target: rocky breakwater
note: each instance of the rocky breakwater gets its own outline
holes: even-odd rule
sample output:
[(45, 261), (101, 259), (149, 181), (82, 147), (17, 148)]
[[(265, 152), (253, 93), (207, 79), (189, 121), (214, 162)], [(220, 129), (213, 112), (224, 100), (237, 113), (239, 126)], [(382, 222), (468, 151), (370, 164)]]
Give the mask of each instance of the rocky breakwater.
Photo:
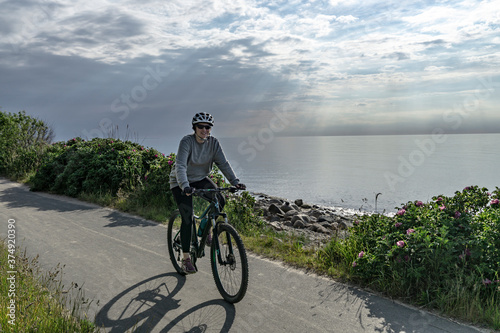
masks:
[(314, 238), (322, 238), (320, 239), (330, 238), (331, 235), (345, 232), (348, 227), (352, 226), (354, 220), (354, 216), (333, 208), (323, 207), (304, 203), (302, 199), (298, 199), (292, 202), (285, 199), (270, 196), (263, 194), (254, 194), (256, 201), (256, 209), (262, 212), (264, 220), (277, 231), (297, 231), (308, 234)]

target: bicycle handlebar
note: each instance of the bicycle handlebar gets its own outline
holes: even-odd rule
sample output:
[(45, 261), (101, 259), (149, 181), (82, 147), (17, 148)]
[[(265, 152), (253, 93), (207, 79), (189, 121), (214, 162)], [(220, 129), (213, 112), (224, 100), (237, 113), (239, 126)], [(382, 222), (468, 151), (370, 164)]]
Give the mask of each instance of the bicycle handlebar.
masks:
[(199, 193), (215, 192), (219, 192), (228, 191), (232, 193), (234, 193), (240, 190), (240, 189), (233, 186), (225, 188), (218, 188), (212, 189), (214, 188), (206, 189), (195, 189), (193, 193), (191, 194), (195, 195)]

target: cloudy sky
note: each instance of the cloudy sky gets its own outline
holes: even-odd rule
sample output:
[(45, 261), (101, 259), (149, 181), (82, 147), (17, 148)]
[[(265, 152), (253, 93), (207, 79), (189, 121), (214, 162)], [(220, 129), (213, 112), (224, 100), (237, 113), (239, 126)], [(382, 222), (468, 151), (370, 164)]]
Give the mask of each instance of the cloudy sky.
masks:
[(56, 140), (65, 140), (77, 136), (85, 137), (106, 136), (118, 125), (118, 135), (133, 137), (154, 146), (157, 141), (173, 140), (176, 145), (180, 136), (190, 131), (190, 119), (196, 111), (212, 112), (216, 120), (215, 133), (218, 137), (272, 135), (428, 134), (439, 127), (448, 133), (497, 132), (500, 128), (500, 0), (433, 1), (313, 0), (308, 1), (212, 0), (127, 1), (65, 0), (0, 0), (0, 106), (2, 111), (15, 112), (22, 110), (45, 121), (55, 129)]

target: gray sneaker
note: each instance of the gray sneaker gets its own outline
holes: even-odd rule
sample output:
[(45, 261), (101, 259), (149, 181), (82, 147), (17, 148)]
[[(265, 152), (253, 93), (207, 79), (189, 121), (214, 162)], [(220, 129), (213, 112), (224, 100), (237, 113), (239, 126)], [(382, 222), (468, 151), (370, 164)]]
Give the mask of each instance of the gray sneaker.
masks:
[(186, 259), (183, 259), (182, 262), (182, 267), (183, 271), (187, 274), (193, 274), (197, 272), (196, 268), (193, 265), (190, 258)]

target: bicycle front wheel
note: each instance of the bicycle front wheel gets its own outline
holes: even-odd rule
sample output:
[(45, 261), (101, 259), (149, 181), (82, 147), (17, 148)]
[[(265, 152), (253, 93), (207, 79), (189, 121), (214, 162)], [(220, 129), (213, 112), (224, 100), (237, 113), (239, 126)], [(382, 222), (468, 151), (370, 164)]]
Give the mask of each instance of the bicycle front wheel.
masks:
[(212, 239), (211, 252), (211, 263), (214, 280), (219, 291), (225, 300), (231, 303), (238, 303), (244, 296), (247, 289), (249, 276), (247, 255), (242, 241), (236, 230), (230, 224), (221, 223), (216, 227), (217, 233)]

